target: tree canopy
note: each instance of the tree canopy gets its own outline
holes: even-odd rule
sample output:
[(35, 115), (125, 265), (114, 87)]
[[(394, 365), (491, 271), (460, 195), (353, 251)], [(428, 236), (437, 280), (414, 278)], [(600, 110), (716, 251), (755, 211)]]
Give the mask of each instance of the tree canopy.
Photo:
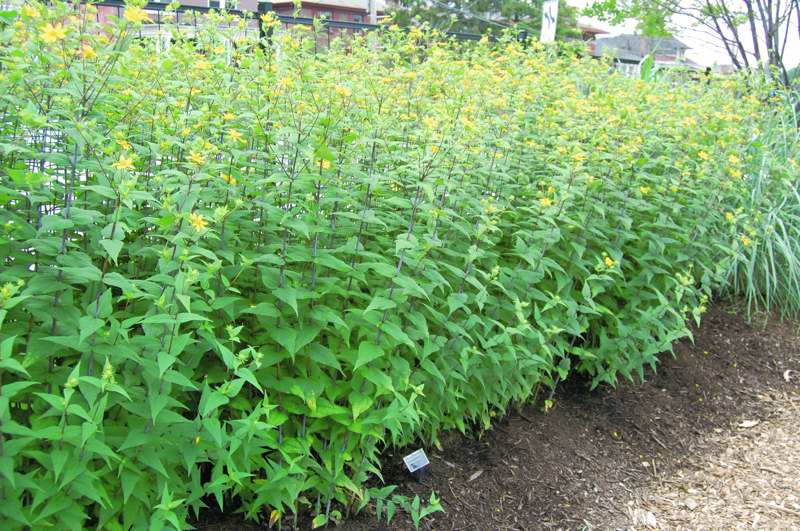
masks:
[(583, 13), (616, 23), (632, 19), (638, 21), (639, 30), (646, 35), (664, 35), (673, 33), (681, 23), (684, 27), (688, 22), (696, 30), (716, 40), (726, 51), (733, 65), (741, 69), (752, 69), (763, 68), (788, 85), (790, 79), (785, 59), (787, 44), (790, 40), (800, 37), (800, 0), (597, 0)]
[[(426, 23), (435, 28), (448, 31), (456, 31), (478, 33), (501, 31), (509, 27), (515, 27), (521, 30), (527, 30), (531, 36), (537, 36), (541, 30), (543, 0), (400, 0), (392, 11), (397, 23), (403, 26)], [(556, 38), (561, 40), (580, 36), (577, 26), (577, 18), (578, 10), (568, 5), (565, 0), (560, 0), (556, 34)]]

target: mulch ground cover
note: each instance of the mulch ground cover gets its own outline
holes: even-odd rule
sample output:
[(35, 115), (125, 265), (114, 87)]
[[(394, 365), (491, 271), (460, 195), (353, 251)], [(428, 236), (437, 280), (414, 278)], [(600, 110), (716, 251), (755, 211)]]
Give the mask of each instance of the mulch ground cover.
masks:
[[(421, 484), (406, 473), (401, 458), (415, 447), (384, 453), (383, 468), (386, 483), (399, 485), (395, 493), (427, 499), (432, 490), (437, 493), (446, 512), (433, 515), (423, 522), (421, 529), (477, 530), (623, 528), (631, 521), (631, 507), (643, 488), (660, 483), (669, 474), (702, 455), (712, 455), (723, 450), (726, 432), (734, 433), (751, 420), (773, 415), (777, 397), (800, 389), (795, 371), (800, 370), (800, 334), (795, 323), (774, 318), (747, 323), (740, 308), (719, 304), (704, 316), (702, 327), (694, 331), (694, 343), (685, 340), (676, 345), (675, 357), (663, 356), (656, 373), (647, 372), (646, 381), (589, 391), (585, 382), (565, 382), (556, 390), (553, 407), (545, 414), (538, 403), (510, 413), (477, 439), (450, 433), (443, 441), (443, 451), (426, 447), (432, 469)], [(413, 529), (410, 518), (400, 513), (390, 524), (378, 523), (369, 509), (337, 526), (348, 531)], [(208, 514), (197, 527), (203, 529), (258, 529), (230, 515)]]

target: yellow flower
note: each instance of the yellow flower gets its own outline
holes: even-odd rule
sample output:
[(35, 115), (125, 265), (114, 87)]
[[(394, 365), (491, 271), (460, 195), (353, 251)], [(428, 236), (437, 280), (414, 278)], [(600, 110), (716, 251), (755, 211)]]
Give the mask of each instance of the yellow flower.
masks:
[(9, 299), (13, 296), (14, 290), (13, 291), (13, 286), (11, 283), (7, 283), (3, 285), (2, 289), (0, 289), (0, 298), (5, 299)]
[(121, 139), (116, 141), (116, 143), (124, 149), (126, 150), (130, 150), (132, 148), (131, 147), (130, 143), (123, 139)]
[(203, 154), (192, 151), (190, 155), (189, 160), (193, 163), (199, 165), (201, 165), (205, 163), (205, 158)]
[(26, 17), (31, 18), (37, 18), (41, 15), (38, 9), (32, 6), (28, 5), (24, 5), (22, 8), (22, 12)]
[(189, 214), (189, 221), (190, 225), (198, 231), (200, 231), (207, 227), (207, 222), (201, 214), (194, 213)]
[(733, 168), (729, 168), (728, 171), (729, 175), (733, 178), (737, 178), (737, 179), (742, 177), (742, 173), (740, 170)]
[(320, 164), (321, 168), (326, 170), (331, 168), (331, 162), (327, 160), (320, 160)]
[(194, 66), (196, 70), (203, 71), (208, 70), (211, 68), (211, 64), (209, 61), (205, 60), (200, 60), (195, 62)]
[(181, 135), (184, 136), (188, 136), (192, 133), (191, 132), (190, 128), (186, 127), (184, 127), (181, 131)]
[(547, 197), (544, 197), (539, 199), (539, 201), (542, 207), (544, 207), (551, 206), (553, 203), (551, 199)]
[(750, 246), (752, 242), (750, 238), (747, 235), (743, 234), (741, 235), (740, 235), (739, 239), (744, 247), (748, 247)]
[(91, 60), (96, 58), (97, 54), (94, 49), (90, 45), (84, 44), (81, 49), (81, 54), (84, 59)]
[(710, 156), (709, 155), (706, 151), (701, 151), (703, 150), (699, 151), (697, 155), (698, 157), (699, 158), (705, 161), (709, 160)]
[(577, 152), (572, 155), (572, 157), (573, 161), (577, 162), (581, 162), (585, 160), (586, 160), (586, 155), (581, 152)]
[(438, 153), (440, 149), (438, 145), (431, 145), (430, 148), (431, 153), (434, 154)]
[(726, 221), (730, 222), (734, 222), (735, 218), (734, 214), (731, 212), (727, 212), (726, 211), (725, 216)]
[(42, 39), (47, 43), (53, 43), (62, 40), (66, 38), (66, 34), (64, 30), (63, 25), (59, 23), (55, 25), (48, 23), (42, 31), (40, 35)]
[(609, 268), (613, 267), (618, 263), (610, 257), (609, 256), (605, 256), (603, 261), (605, 265), (608, 269)]
[(118, 161), (112, 164), (112, 168), (113, 167), (120, 170), (129, 170), (133, 168), (133, 162), (132, 158), (128, 158), (124, 154), (120, 155), (120, 156)]
[(295, 84), (294, 80), (292, 78), (288, 77), (283, 77), (277, 81), (277, 85), (282, 89), (290, 90)]
[(729, 162), (733, 165), (737, 165), (740, 163), (740, 159), (737, 155), (733, 154), (731, 154), (728, 158)]
[(556, 193), (556, 189), (554, 186), (550, 185), (547, 190), (547, 194), (552, 195)]
[(261, 21), (263, 22), (266, 27), (271, 27), (280, 23), (276, 15), (272, 12), (268, 12), (260, 16)]
[(230, 185), (234, 185), (238, 182), (237, 181), (233, 176), (226, 174), (221, 174), (221, 178), (227, 183)]
[(642, 186), (640, 187), (639, 188), (639, 192), (643, 195), (647, 195), (649, 194), (651, 190), (650, 187), (646, 186)]
[(228, 138), (235, 142), (243, 142), (243, 136), (241, 133), (234, 129), (229, 129), (228, 132)]
[(124, 18), (128, 21), (135, 24), (138, 23), (147, 22), (151, 21), (148, 15), (143, 9), (136, 7), (126, 7), (124, 14)]
[(231, 121), (235, 119), (236, 117), (236, 115), (230, 112), (227, 112), (223, 114), (223, 120), (227, 121)]

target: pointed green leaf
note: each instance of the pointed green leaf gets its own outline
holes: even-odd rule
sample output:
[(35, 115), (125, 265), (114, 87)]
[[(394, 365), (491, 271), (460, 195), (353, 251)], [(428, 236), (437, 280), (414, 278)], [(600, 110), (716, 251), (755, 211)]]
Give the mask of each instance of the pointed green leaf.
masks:
[(102, 239), (100, 242), (101, 246), (105, 249), (108, 255), (114, 263), (116, 266), (117, 264), (118, 257), (123, 245), (123, 241), (119, 240)]
[(354, 371), (372, 361), (383, 356), (384, 354), (383, 350), (377, 345), (373, 343), (365, 341), (359, 345), (358, 356), (353, 369)]

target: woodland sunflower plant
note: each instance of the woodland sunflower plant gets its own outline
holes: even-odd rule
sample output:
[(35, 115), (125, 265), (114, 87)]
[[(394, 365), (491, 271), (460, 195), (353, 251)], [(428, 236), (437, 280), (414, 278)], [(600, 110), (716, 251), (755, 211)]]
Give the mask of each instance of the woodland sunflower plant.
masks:
[(570, 377), (584, 377), (594, 385), (642, 377), (701, 314), (744, 243), (729, 217), (738, 215), (747, 183), (737, 172), (765, 102), (737, 80), (675, 84), (629, 79), (568, 47), (518, 43), (513, 38), (460, 43), (426, 30), (405, 32), (391, 25), (370, 34), (345, 36), (320, 52), (314, 29), (281, 31), (260, 42), (241, 28), (275, 19), (243, 21), (222, 12), (199, 17), (196, 32), (165, 24), (173, 42), (166, 48), (137, 35), (148, 14), (133, 4), (122, 18), (96, 23), (93, 6), (30, 3), (0, 17), (0, 513), (12, 527), (185, 528), (209, 503), (271, 525), (306, 514), (316, 526), (369, 506), (383, 519), (395, 513), (390, 487), (379, 488), (381, 449), (421, 441), (436, 446), (443, 430), (481, 433), (495, 416)]

